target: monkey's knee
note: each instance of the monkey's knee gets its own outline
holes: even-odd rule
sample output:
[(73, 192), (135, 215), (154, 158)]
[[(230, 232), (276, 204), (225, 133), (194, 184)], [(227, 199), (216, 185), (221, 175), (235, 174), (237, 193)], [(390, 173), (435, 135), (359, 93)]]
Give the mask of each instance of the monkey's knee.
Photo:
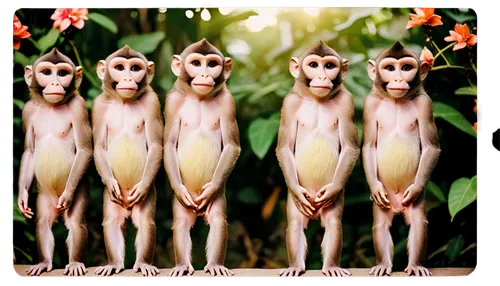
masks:
[(109, 227), (123, 227), (125, 222), (125, 218), (121, 216), (111, 216), (107, 215), (109, 216), (105, 216), (102, 224), (104, 228)]
[(227, 222), (225, 214), (224, 214), (220, 212), (218, 213), (214, 213), (207, 216), (207, 223), (212, 227), (227, 227)]
[(193, 227), (194, 223), (194, 222), (191, 218), (187, 217), (175, 217), (172, 225), (171, 229), (175, 231), (178, 230), (189, 230)]

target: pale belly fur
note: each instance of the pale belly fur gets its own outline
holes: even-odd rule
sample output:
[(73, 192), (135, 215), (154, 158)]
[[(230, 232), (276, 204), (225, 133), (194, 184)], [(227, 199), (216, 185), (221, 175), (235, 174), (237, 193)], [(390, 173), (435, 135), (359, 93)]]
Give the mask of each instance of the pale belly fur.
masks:
[(339, 154), (334, 145), (326, 140), (321, 136), (306, 138), (305, 141), (298, 145), (295, 154), (296, 167), (300, 185), (308, 190), (315, 197), (317, 191), (326, 185), (332, 182), (335, 171), (338, 161)]
[(394, 191), (398, 192), (403, 191), (402, 188), (407, 188), (414, 181), (418, 167), (420, 156), (420, 150), (409, 142), (399, 138), (395, 137), (389, 139), (381, 146), (377, 150), (377, 162), (378, 176), (386, 189), (389, 188)]
[(75, 153), (72, 145), (68, 144), (64, 146), (53, 144), (50, 140), (37, 145), (35, 149), (34, 159), (35, 163), (35, 175), (42, 192), (48, 192), (60, 196), (63, 192), (70, 173)]
[(219, 159), (221, 154), (221, 146), (212, 138), (206, 135), (200, 133), (191, 137), (178, 147), (178, 157), (182, 182), (191, 193), (197, 194), (201, 194), (203, 185), (211, 181)]
[(145, 144), (141, 144), (133, 140), (125, 135), (114, 140), (108, 147), (109, 160), (113, 174), (119, 185), (123, 196), (128, 196), (128, 191), (140, 182), (145, 167), (147, 156), (147, 152)]

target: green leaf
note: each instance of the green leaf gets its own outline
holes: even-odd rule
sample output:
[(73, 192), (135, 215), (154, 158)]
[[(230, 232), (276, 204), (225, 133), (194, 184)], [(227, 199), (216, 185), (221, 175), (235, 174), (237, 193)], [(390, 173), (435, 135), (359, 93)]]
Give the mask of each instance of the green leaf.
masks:
[(248, 204), (256, 205), (261, 203), (262, 201), (262, 197), (260, 193), (259, 193), (257, 189), (251, 187), (247, 187), (242, 189), (238, 192), (238, 199), (242, 202)]
[(248, 129), (248, 135), (252, 151), (256, 154), (259, 159), (263, 159), (277, 135), (280, 123), (280, 114), (278, 113), (267, 119), (259, 118), (253, 121), (250, 125)]
[(17, 106), (21, 111), (24, 105), (24, 102), (22, 100), (15, 98), (13, 98), (13, 102), (15, 106)]
[(260, 89), (248, 97), (248, 102), (251, 103), (255, 103), (262, 97), (273, 92), (279, 88), (281, 84), (281, 82), (274, 82), (274, 83), (269, 85), (265, 87)]
[(15, 51), (13, 61), (14, 59), (14, 62), (19, 64), (23, 66), (24, 67), (31, 64), (31, 63), (28, 57), (27, 57), (22, 53), (18, 51)]
[(439, 102), (435, 102), (433, 105), (434, 118), (441, 118), (447, 121), (459, 129), (472, 136), (477, 137), (477, 136), (473, 129), (472, 124), (469, 123), (462, 114), (452, 107), (443, 103)]
[(118, 32), (118, 28), (114, 22), (109, 18), (108, 17), (98, 13), (93, 12), (88, 14), (88, 18), (105, 28), (111, 32), (115, 34)]
[(14, 84), (19, 82), (23, 82), (25, 81), (24, 77), (15, 77), (13, 81)]
[(47, 50), (54, 45), (59, 37), (60, 33), (59, 29), (51, 29), (45, 36), (41, 37), (38, 41), (38, 45), (40, 49), (40, 54), (44, 54), (46, 50)]
[(129, 45), (133, 49), (139, 52), (144, 54), (148, 54), (154, 51), (162, 40), (165, 38), (165, 34), (162, 30), (157, 32), (137, 35), (133, 35), (122, 38), (118, 41), (118, 47), (120, 48), (125, 45)]
[(434, 195), (439, 201), (443, 203), (446, 202), (446, 199), (442, 191), (438, 185), (431, 181), (428, 181), (427, 187), (426, 188), (426, 192), (428, 192)]
[(466, 95), (477, 96), (477, 86), (474, 86), (470, 87), (464, 87), (460, 88), (455, 91), (455, 95)]
[(448, 246), (445, 254), (449, 259), (451, 263), (454, 263), (461, 252), (463, 248), (464, 244), (464, 239), (463, 235), (459, 235), (452, 240)]
[(448, 9), (441, 9), (442, 12), (455, 21), (461, 24), (462, 24), (465, 22), (474, 20), (477, 18), (475, 14), (472, 15), (468, 14), (456, 14), (451, 11)]
[(471, 179), (465, 178), (461, 178), (455, 181), (451, 186), (448, 198), (448, 204), (449, 212), (451, 216), (451, 222), (458, 212), (473, 202), (477, 199), (477, 176), (472, 177)]

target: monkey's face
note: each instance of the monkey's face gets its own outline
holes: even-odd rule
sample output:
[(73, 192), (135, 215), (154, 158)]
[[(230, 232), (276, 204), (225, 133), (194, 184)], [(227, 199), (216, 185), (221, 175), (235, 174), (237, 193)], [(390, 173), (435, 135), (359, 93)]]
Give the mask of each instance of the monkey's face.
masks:
[(108, 66), (110, 78), (116, 83), (115, 89), (120, 96), (124, 98), (129, 98), (133, 97), (136, 93), (141, 82), (146, 74), (146, 65), (142, 59), (136, 58), (132, 58), (128, 59), (121, 57), (116, 57), (111, 60), (110, 61)]
[(395, 98), (399, 98), (403, 97), (407, 93), (410, 88), (409, 83), (414, 80), (418, 70), (418, 63), (414, 58), (410, 57), (404, 57), (400, 59), (390, 58), (385, 58), (381, 60), (378, 67), (381, 78), (383, 82), (387, 83), (386, 88), (387, 93)]
[(205, 95), (212, 91), (215, 85), (216, 80), (221, 74), (223, 67), (222, 59), (218, 55), (214, 54), (203, 55), (198, 53), (192, 53), (186, 57), (184, 63), (184, 67), (190, 78), (192, 78), (190, 85), (194, 92), (200, 95)]

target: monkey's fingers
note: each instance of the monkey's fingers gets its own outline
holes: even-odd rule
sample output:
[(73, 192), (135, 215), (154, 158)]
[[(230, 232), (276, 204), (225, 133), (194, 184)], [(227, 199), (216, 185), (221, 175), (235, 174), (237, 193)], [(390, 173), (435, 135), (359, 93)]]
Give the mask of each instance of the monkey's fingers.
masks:
[(311, 212), (315, 210), (315, 209), (305, 197), (301, 196), (299, 196), (300, 201), (303, 205), (310, 210), (311, 210)]
[(210, 182), (206, 183), (206, 184), (202, 186), (202, 190), (204, 190), (210, 186), (211, 184), (211, 182)]
[(119, 186), (117, 181), (115, 179), (113, 182), (113, 190), (115, 193), (117, 198), (121, 200), (121, 195)]
[(387, 197), (388, 194), (384, 191), (380, 192), (381, 196), (382, 199), (387, 203), (389, 203), (389, 201)]

